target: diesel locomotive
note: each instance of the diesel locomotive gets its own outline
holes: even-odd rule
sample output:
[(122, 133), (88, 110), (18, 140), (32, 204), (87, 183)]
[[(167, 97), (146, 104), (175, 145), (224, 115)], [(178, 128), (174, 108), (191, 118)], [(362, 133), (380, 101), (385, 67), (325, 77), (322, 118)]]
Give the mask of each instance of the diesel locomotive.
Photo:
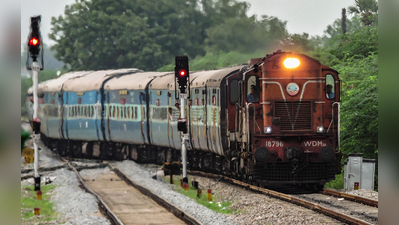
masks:
[[(146, 72), (136, 69), (128, 69), (69, 72), (55, 79), (39, 84), (39, 117), (41, 121), (41, 138), (46, 145), (64, 155), (89, 158), (96, 157), (121, 160), (129, 158), (138, 162), (168, 162), (180, 159), (181, 135), (177, 128), (180, 110), (186, 110), (189, 140), (187, 144), (188, 148), (188, 169), (215, 173), (238, 178), (262, 186), (297, 185), (309, 185), (321, 187), (327, 182), (334, 179), (341, 169), (341, 155), (339, 147), (339, 131), (340, 81), (338, 72), (322, 64), (317, 60), (303, 54), (278, 51), (261, 58), (252, 59), (246, 64), (215, 70), (190, 72), (190, 87), (186, 109), (180, 109), (179, 100), (175, 98), (176, 94), (174, 72)], [(31, 117), (33, 101), (31, 88), (27, 95), (27, 102)]]

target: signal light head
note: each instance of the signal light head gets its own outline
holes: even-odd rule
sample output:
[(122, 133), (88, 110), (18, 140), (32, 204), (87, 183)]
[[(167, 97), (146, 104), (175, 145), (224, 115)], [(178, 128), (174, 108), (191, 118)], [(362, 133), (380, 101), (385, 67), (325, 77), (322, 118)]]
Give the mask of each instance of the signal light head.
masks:
[(186, 75), (186, 71), (184, 70), (180, 70), (179, 75), (183, 77)]
[(287, 58), (284, 62), (284, 66), (289, 69), (295, 68), (299, 66), (300, 65), (300, 61), (296, 58)]
[(29, 45), (32, 46), (37, 46), (39, 44), (39, 40), (36, 38), (31, 38), (29, 41)]

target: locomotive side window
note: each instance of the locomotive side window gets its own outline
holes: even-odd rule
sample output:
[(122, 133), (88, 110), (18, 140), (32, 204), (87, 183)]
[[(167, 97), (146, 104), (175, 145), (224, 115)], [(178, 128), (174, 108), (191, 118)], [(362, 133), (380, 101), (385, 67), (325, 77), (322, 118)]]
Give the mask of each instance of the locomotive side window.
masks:
[(335, 96), (335, 82), (334, 78), (331, 74), (327, 74), (326, 77), (326, 83), (325, 81), (326, 87), (325, 86), (326, 97), (328, 99), (333, 99)]
[(258, 86), (258, 76), (254, 75), (252, 76), (250, 76), (247, 80), (247, 102), (249, 102), (254, 103), (259, 102), (260, 96), (260, 92)]
[(239, 93), (238, 89), (239, 89), (238, 83), (238, 79), (235, 79), (231, 81), (229, 87), (229, 95), (230, 103), (231, 105), (235, 105), (238, 102), (239, 98)]

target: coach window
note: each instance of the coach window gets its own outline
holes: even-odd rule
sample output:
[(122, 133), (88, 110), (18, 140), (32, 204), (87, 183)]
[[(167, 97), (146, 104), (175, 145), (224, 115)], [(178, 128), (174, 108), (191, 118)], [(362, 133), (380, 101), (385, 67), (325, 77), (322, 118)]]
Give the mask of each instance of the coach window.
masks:
[(327, 74), (326, 77), (326, 83), (325, 81), (326, 87), (325, 86), (326, 97), (328, 99), (333, 99), (335, 96), (335, 82), (334, 78), (331, 74)]
[(258, 86), (259, 81), (258, 76), (254, 75), (251, 75), (247, 80), (247, 98), (247, 102), (251, 102), (254, 103), (259, 102), (260, 97), (259, 84)]
[(235, 79), (230, 82), (229, 91), (229, 95), (230, 103), (231, 105), (235, 105), (238, 102), (239, 98), (239, 94), (238, 87), (239, 89), (238, 83), (238, 79)]

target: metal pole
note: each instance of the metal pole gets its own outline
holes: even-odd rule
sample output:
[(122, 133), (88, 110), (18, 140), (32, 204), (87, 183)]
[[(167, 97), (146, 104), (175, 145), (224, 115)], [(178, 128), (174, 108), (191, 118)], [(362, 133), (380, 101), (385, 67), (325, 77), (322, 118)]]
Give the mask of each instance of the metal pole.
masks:
[[(35, 60), (32, 64), (32, 69), (33, 89), (33, 96), (34, 100), (33, 107), (34, 111), (33, 115), (33, 119), (34, 121), (38, 119), (38, 89), (38, 73), (40, 70), (40, 66)], [(35, 131), (34, 134), (34, 167), (35, 187), (35, 191), (40, 190), (40, 176), (38, 170), (39, 172), (39, 161), (38, 144), (40, 137), (40, 132)]]
[[(182, 155), (183, 173), (183, 182), (184, 182), (188, 183), (187, 174), (187, 156), (186, 141), (188, 138), (188, 134), (185, 134), (183, 132), (181, 137), (182, 139), (182, 150), (181, 155)], [(181, 113), (181, 117), (184, 121), (186, 119), (185, 116), (185, 100), (187, 97), (187, 95), (185, 94), (181, 94), (180, 97), (180, 103), (181, 107), (180, 108)]]

